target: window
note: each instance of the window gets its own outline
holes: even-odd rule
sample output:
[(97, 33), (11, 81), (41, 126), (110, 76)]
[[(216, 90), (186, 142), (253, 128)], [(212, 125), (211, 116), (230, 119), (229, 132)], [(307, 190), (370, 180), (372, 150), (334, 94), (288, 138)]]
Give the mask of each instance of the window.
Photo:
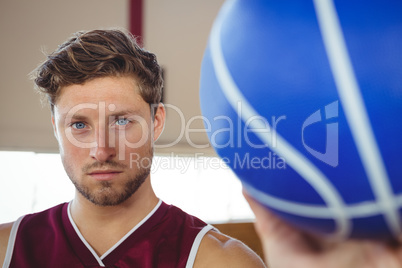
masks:
[[(151, 180), (157, 196), (167, 203), (176, 205), (185, 211), (211, 223), (248, 220), (253, 219), (253, 215), (241, 193), (241, 184), (228, 167), (224, 166), (222, 162), (216, 157), (183, 157), (172, 154), (170, 155), (158, 155), (154, 157), (151, 175)], [(65, 173), (59, 154), (42, 154), (30, 152), (10, 152), (0, 151), (0, 161), (2, 168), (2, 174), (0, 180), (0, 223), (13, 221), (22, 215), (43, 210), (60, 203), (70, 201), (74, 196), (74, 187)]]

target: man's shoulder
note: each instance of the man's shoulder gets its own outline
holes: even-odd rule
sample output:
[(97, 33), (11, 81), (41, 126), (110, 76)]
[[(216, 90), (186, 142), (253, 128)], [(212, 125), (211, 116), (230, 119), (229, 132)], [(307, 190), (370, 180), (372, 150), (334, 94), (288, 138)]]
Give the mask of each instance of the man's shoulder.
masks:
[(34, 229), (35, 226), (40, 226), (41, 228), (44, 224), (49, 223), (49, 224), (53, 223), (55, 218), (60, 217), (63, 207), (69, 203), (63, 203), (42, 211), (24, 215), (15, 222), (0, 224), (0, 251), (2, 251), (4, 246), (7, 247), (8, 240), (10, 235), (13, 224), (17, 222), (17, 228), (24, 224), (30, 226), (30, 229)]
[(260, 257), (242, 242), (214, 230), (210, 230), (204, 237), (200, 245), (197, 256), (195, 260), (194, 267), (266, 267)]
[(12, 222), (8, 223), (0, 224), (0, 247), (6, 243), (8, 242), (9, 237), (12, 227), (14, 223), (15, 222)]
[(19, 224), (19, 229), (23, 229), (28, 225), (31, 233), (36, 233), (35, 228), (45, 229), (44, 226), (51, 228), (55, 226), (60, 224), (62, 220), (63, 214), (67, 215), (67, 211), (68, 203), (62, 203), (49, 208), (44, 210), (32, 213), (26, 214), (21, 218), (21, 224)]
[(4, 261), (5, 256), (8, 244), (8, 242), (12, 227), (14, 223), (15, 222), (12, 222), (8, 223), (0, 224), (0, 265), (2, 265)]
[(60, 215), (62, 215), (63, 207), (68, 205), (68, 203), (63, 203), (42, 211), (24, 215), (22, 216), (14, 222), (0, 224), (0, 267), (2, 266), (6, 253), (8, 245), (9, 240), (14, 223), (15, 225), (15, 230), (12, 238), (15, 240), (17, 233), (20, 229), (27, 230), (22, 227), (29, 226), (29, 235), (38, 238), (43, 237), (43, 230), (49, 232), (55, 226), (56, 222), (60, 221), (61, 219)]

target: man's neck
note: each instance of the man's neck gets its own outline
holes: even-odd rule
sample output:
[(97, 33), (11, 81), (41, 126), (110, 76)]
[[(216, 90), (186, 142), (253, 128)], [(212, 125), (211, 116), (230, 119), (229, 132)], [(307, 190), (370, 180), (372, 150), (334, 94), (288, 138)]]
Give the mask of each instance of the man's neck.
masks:
[(77, 193), (71, 205), (71, 214), (74, 221), (81, 233), (87, 241), (95, 250), (100, 256), (117, 242), (153, 210), (159, 201), (152, 188), (148, 178), (139, 189), (131, 197), (121, 204), (116, 206), (102, 206), (96, 205), (84, 198), (81, 194)]

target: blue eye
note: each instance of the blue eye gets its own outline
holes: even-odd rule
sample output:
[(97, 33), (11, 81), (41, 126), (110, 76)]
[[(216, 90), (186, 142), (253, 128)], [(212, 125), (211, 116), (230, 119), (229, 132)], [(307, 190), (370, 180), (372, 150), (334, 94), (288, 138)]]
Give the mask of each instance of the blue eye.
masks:
[(86, 125), (84, 123), (80, 122), (75, 122), (77, 123), (73, 123), (72, 126), (73, 128), (78, 129), (84, 129)]
[(118, 125), (122, 126), (123, 125), (127, 125), (129, 122), (129, 120), (124, 118), (121, 118), (117, 120), (116, 123)]

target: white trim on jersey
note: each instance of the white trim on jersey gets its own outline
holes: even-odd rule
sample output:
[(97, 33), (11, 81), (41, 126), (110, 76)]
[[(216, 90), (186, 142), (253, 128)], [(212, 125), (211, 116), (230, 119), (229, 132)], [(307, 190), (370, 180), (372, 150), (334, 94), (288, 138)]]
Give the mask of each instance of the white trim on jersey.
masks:
[(3, 264), (3, 268), (8, 268), (11, 262), (12, 257), (14, 249), (15, 242), (17, 234), (18, 229), (21, 222), (25, 215), (17, 219), (13, 224), (10, 234), (9, 238), (8, 243), (7, 249), (5, 257)]
[(98, 263), (101, 267), (105, 267), (105, 265), (99, 257), (95, 251), (89, 244), (85, 239), (79, 230), (74, 221), (71, 215), (70, 208), (71, 210), (71, 206), (72, 200), (68, 205), (67, 211), (69, 220), (74, 229), (76, 233), (79, 237), (83, 243), (92, 254), (97, 261)]
[(158, 203), (151, 212), (142, 220), (135, 226), (122, 238), (112, 247), (101, 256), (102, 261), (109, 253), (110, 253), (122, 243), (136, 230), (141, 226), (155, 213), (162, 203), (162, 199), (161, 201), (160, 199)]
[(208, 224), (199, 232), (194, 240), (189, 256), (186, 264), (186, 268), (192, 268), (198, 251), (200, 244), (203, 238), (207, 232), (213, 229), (214, 229), (214, 227)]
[(81, 240), (88, 249), (90, 251), (101, 267), (105, 267), (105, 265), (102, 260), (110, 253), (115, 249), (123, 242), (136, 230), (146, 222), (156, 211), (160, 206), (162, 204), (162, 200), (159, 200), (158, 204), (154, 207), (152, 211), (141, 221), (135, 226), (123, 237), (114, 245), (100, 257), (99, 257), (95, 251), (89, 244), (85, 239), (79, 230), (74, 221), (71, 215), (70, 209), (71, 205), (72, 202), (69, 203), (67, 211), (68, 211), (68, 215), (70, 222), (72, 225), (75, 231)]

